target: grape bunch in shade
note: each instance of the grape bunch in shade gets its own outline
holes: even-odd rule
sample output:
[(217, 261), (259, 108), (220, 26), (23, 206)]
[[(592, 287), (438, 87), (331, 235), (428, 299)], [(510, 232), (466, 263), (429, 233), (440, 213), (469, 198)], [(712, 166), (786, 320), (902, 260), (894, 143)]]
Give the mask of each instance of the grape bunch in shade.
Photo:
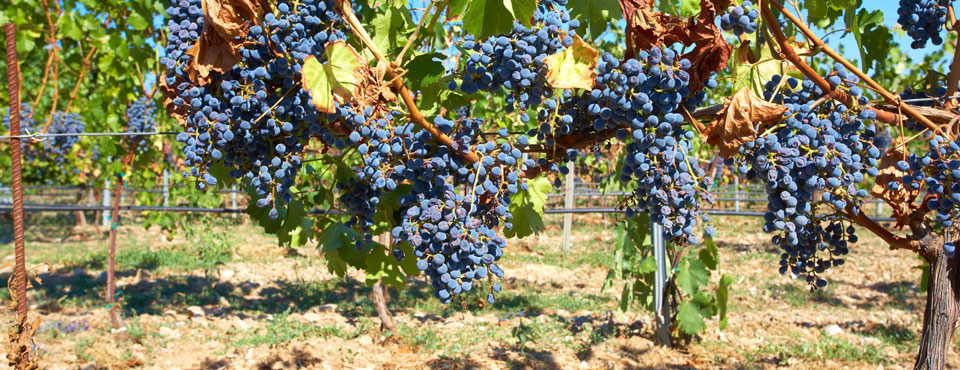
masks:
[[(521, 122), (528, 122), (530, 118), (524, 111), (529, 107), (541, 105), (544, 98), (549, 98), (552, 94), (553, 89), (547, 86), (545, 58), (574, 43), (575, 30), (579, 27), (579, 21), (571, 18), (565, 10), (550, 10), (544, 5), (550, 2), (542, 2), (533, 16), (533, 25), (529, 28), (515, 21), (511, 33), (492, 37), (482, 41), (475, 41), (471, 35), (465, 36), (461, 46), (474, 52), (467, 58), (459, 88), (463, 93), (472, 94), (481, 91), (498, 91), (502, 88), (509, 92), (506, 96), (506, 112), (512, 112), (519, 107)], [(457, 90), (458, 84), (451, 80), (450, 89)]]
[(46, 133), (55, 134), (68, 134), (66, 135), (47, 138), (44, 141), (44, 147), (45, 151), (53, 155), (54, 163), (61, 164), (66, 162), (68, 156), (76, 143), (80, 140), (79, 136), (69, 135), (83, 133), (85, 125), (80, 116), (74, 113), (64, 112), (55, 112), (51, 123)]
[(899, 4), (897, 21), (912, 39), (911, 48), (918, 49), (925, 47), (929, 41), (936, 45), (940, 45), (944, 42), (941, 33), (943, 27), (947, 20), (948, 7), (952, 5), (950, 0), (900, 0)]
[[(157, 131), (156, 110), (155, 102), (149, 98), (144, 96), (139, 98), (128, 106), (126, 113), (128, 124), (127, 133), (152, 133)], [(147, 136), (130, 136), (127, 140), (136, 144), (135, 150), (142, 153), (149, 149), (150, 144)]]
[[(33, 110), (25, 103), (21, 105), (19, 127), (21, 136), (22, 135), (37, 133), (43, 127), (35, 120)], [(30, 140), (21, 140), (21, 152), (23, 157), (28, 161), (34, 160), (38, 154), (36, 147), (32, 145)], [(9, 112), (3, 116), (2, 122), (5, 133), (10, 131), (10, 117)]]
[(274, 12), (264, 15), (263, 24), (252, 25), (240, 53), (241, 61), (206, 85), (193, 81), (183, 69), (191, 57), (184, 52), (199, 38), (195, 30), (202, 29), (203, 22), (202, 13), (196, 11), (199, 1), (181, 0), (168, 9), (170, 33), (176, 28), (177, 37), (169, 40), (167, 47), (168, 55), (162, 62), (169, 68), (164, 83), (175, 90), (174, 107), (185, 112), (184, 131), (176, 137), (182, 144), (188, 171), (183, 175), (197, 177), (196, 188), (201, 189), (217, 184), (217, 179), (209, 173), (210, 166), (216, 162), (227, 168), (231, 177), (248, 181), (255, 191), (258, 206), (272, 208), (267, 212), (272, 219), (279, 217), (275, 202), (289, 202), (293, 198), (289, 190), (302, 166), (301, 155), (305, 143), (315, 137), (342, 148), (344, 143), (326, 130), (326, 124), (345, 117), (317, 113), (308, 92), (299, 84), (304, 59), (312, 55), (322, 62), (326, 60), (324, 49), (328, 42), (346, 39), (331, 0), (278, 1)]
[(756, 32), (758, 26), (756, 21), (759, 16), (758, 10), (753, 8), (751, 1), (744, 1), (740, 6), (730, 6), (725, 14), (720, 16), (720, 27), (725, 31), (733, 31), (735, 35), (739, 36), (745, 33), (752, 33)]
[(866, 178), (878, 174), (877, 167), (881, 152), (874, 144), (879, 132), (874, 124), (875, 112), (863, 107), (867, 102), (856, 78), (837, 63), (827, 78), (832, 87), (846, 90), (856, 101), (851, 107), (832, 100), (818, 101), (825, 94), (809, 79), (800, 80), (775, 76), (765, 86), (764, 98), (787, 106), (788, 110), (781, 121), (757, 127), (760, 134), (755, 141), (746, 143), (740, 150), (746, 161), (738, 165), (738, 172), (764, 184), (768, 202), (763, 231), (772, 235), (772, 242), (781, 249), (780, 272), (804, 276), (812, 288), (825, 286), (828, 282), (820, 276), (831, 266), (842, 265), (851, 245), (859, 240), (851, 223), (844, 220), (843, 214), (860, 214), (864, 198), (869, 194), (861, 186)]
[(923, 190), (926, 194), (926, 206), (933, 214), (934, 223), (942, 230), (948, 241), (943, 245), (944, 252), (949, 258), (954, 255), (956, 245), (960, 236), (960, 226), (955, 222), (960, 214), (960, 142), (953, 140), (949, 140), (937, 135), (927, 142), (927, 151), (922, 154), (909, 154), (906, 159), (896, 163), (896, 168), (906, 173), (899, 181), (892, 181), (887, 184), (888, 189), (895, 190), (904, 187), (912, 191), (918, 191)]

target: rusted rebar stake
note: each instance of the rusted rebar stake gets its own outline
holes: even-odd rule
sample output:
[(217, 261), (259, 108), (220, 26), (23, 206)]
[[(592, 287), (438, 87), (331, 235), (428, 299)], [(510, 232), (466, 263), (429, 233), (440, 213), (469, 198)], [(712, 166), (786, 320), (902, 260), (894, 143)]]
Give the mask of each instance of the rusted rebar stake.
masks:
[(17, 369), (29, 369), (37, 367), (36, 363), (30, 360), (29, 351), (29, 346), (32, 339), (30, 335), (32, 331), (28, 328), (27, 315), (28, 311), (26, 290), (27, 286), (25, 261), (23, 202), (23, 195), (21, 171), (21, 146), (20, 129), (19, 62), (16, 47), (16, 26), (12, 23), (6, 23), (5, 28), (9, 106), (11, 145), (11, 154), (12, 180), (11, 189), (13, 200), (13, 213), (15, 256), (14, 280), (16, 308), (15, 330), (9, 330), (10, 338), (7, 356), (11, 366)]

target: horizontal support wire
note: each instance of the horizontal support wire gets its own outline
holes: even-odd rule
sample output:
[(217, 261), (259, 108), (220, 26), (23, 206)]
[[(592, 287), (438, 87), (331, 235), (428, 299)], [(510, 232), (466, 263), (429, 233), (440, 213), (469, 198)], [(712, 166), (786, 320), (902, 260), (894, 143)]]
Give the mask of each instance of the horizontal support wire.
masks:
[(0, 135), (0, 140), (9, 140), (13, 138), (29, 139), (37, 141), (41, 141), (47, 138), (64, 137), (98, 137), (109, 136), (124, 137), (147, 136), (172, 136), (177, 135), (181, 132), (141, 132), (137, 133), (133, 132), (121, 133), (111, 133), (103, 132), (97, 133), (39, 133), (19, 135)]
[[(195, 213), (244, 213), (246, 209), (216, 208), (186, 207), (137, 206), (121, 206), (120, 211), (149, 211)], [(24, 203), (24, 212), (64, 212), (110, 210), (109, 206), (52, 205), (48, 204), (36, 204)], [(585, 208), (565, 209), (545, 209), (544, 214), (589, 214), (624, 213), (624, 210), (613, 208)], [(721, 210), (706, 210), (705, 212), (710, 215), (727, 216), (764, 217), (764, 212), (741, 212)], [(0, 213), (7, 213), (12, 211), (12, 206), (6, 203), (0, 203)], [(320, 210), (311, 210), (309, 214), (338, 214), (338, 211)], [(896, 218), (884, 217), (875, 217), (870, 220), (884, 222), (894, 222)]]

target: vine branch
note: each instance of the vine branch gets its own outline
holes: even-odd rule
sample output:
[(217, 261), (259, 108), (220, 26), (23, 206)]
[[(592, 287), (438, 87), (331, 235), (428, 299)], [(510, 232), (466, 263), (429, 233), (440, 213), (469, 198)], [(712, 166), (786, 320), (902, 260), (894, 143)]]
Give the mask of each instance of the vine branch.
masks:
[(65, 112), (69, 112), (76, 97), (80, 87), (82, 84), (89, 65), (90, 59), (94, 54), (97, 49), (95, 45), (87, 54), (84, 59), (78, 78), (77, 83), (71, 93)]
[(402, 98), (409, 111), (411, 120), (423, 129), (427, 131), (443, 144), (449, 147), (470, 163), (476, 163), (480, 161), (474, 154), (460, 150), (455, 146), (451, 138), (438, 130), (433, 124), (429, 123), (418, 108), (414, 99), (411, 93), (400, 78), (394, 67), (396, 67), (381, 52), (365, 30), (353, 11), (352, 6), (348, 0), (336, 0), (347, 23), (378, 61), (387, 65), (387, 73), (391, 80), (394, 88)]
[[(769, 7), (762, 3), (767, 2), (776, 8), (795, 24), (808, 40), (818, 47), (825, 53), (857, 76), (871, 88), (878, 92), (888, 103), (897, 105), (909, 116), (941, 136), (950, 137), (936, 125), (909, 105), (899, 101), (898, 97), (889, 92), (851, 63), (831, 49), (792, 13), (786, 9), (777, 0), (760, 0), (760, 6), (762, 15), (768, 27), (773, 33), (784, 57), (796, 66), (799, 70), (832, 98), (840, 101), (849, 106), (854, 105), (853, 98), (844, 92), (834, 88), (815, 70), (806, 63), (789, 44)], [(877, 120), (887, 123), (896, 123), (900, 121), (900, 117), (893, 113), (868, 107), (877, 113)]]
[[(954, 96), (957, 91), (957, 86), (960, 81), (960, 42), (957, 43), (959, 44), (955, 46), (954, 56), (952, 61), (948, 78), (947, 88), (947, 92), (945, 96), (950, 97)], [(948, 106), (955, 107), (957, 103), (956, 99), (950, 98), (948, 102)], [(953, 27), (957, 27), (955, 23)]]

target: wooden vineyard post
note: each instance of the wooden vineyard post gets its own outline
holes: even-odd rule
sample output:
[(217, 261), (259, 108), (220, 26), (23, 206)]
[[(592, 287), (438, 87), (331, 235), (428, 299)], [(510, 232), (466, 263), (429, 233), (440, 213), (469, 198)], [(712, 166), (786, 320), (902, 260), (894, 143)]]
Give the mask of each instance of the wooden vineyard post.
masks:
[[(117, 183), (112, 197), (111, 214), (108, 218), (110, 221), (110, 232), (108, 256), (107, 276), (106, 299), (113, 329), (118, 329), (123, 325), (116, 299), (115, 276), (116, 241), (120, 217), (119, 211), (120, 207), (121, 197), (125, 187), (124, 174), (120, 173), (117, 177)], [(135, 151), (131, 149), (123, 159), (124, 168), (129, 168), (133, 161)]]
[(11, 157), (12, 177), (11, 190), (13, 201), (13, 213), (15, 256), (14, 280), (8, 283), (8, 288), (12, 286), (13, 290), (11, 297), (14, 303), (10, 306), (16, 309), (16, 316), (14, 320), (14, 327), (8, 330), (9, 340), (7, 348), (8, 364), (16, 369), (37, 369), (38, 365), (35, 360), (31, 360), (29, 349), (33, 342), (32, 335), (36, 328), (37, 323), (28, 323), (27, 318), (28, 313), (27, 298), (27, 280), (25, 264), (25, 259), (22, 174), (21, 169), (21, 155), (20, 120), (20, 98), (19, 93), (20, 87), (19, 64), (16, 41), (16, 26), (12, 23), (6, 23), (5, 28), (7, 73), (9, 104), (11, 147)]

